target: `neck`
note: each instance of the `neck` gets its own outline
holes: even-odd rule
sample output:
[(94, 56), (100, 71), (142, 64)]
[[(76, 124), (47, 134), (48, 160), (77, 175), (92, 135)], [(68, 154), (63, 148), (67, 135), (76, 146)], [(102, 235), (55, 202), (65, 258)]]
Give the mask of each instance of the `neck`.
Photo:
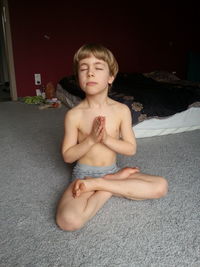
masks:
[(100, 108), (106, 105), (107, 105), (108, 101), (109, 97), (108, 99), (107, 93), (107, 92), (103, 94), (93, 95), (87, 95), (85, 100), (90, 108)]

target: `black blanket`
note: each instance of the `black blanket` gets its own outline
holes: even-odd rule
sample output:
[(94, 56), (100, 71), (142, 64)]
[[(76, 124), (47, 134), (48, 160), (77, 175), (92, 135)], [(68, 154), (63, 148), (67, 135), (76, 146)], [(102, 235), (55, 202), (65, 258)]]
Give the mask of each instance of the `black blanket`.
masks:
[[(139, 73), (118, 73), (116, 78), (109, 93), (110, 97), (120, 102), (125, 104), (129, 107), (132, 114), (133, 121), (133, 125), (134, 125), (148, 118), (155, 117), (165, 117), (170, 116), (187, 109), (189, 105), (193, 104), (195, 102), (200, 101), (200, 86), (187, 84), (175, 83), (158, 82)], [(75, 77), (73, 76), (65, 77), (58, 83), (71, 94), (79, 97), (82, 99), (85, 97), (84, 92), (80, 89), (75, 80)]]

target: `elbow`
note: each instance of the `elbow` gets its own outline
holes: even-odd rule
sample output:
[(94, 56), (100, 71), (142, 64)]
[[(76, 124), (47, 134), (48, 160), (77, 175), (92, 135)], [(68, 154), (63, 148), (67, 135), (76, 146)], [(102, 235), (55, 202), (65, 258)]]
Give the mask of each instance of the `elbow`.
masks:
[(127, 154), (128, 156), (132, 156), (136, 154), (136, 150), (137, 150), (136, 146), (131, 146), (130, 149)]
[(64, 162), (67, 163), (73, 163), (75, 161), (70, 160), (72, 159), (64, 158)]
[(63, 156), (63, 159), (65, 163), (72, 163), (76, 160), (74, 160), (72, 158), (65, 154), (61, 155)]
[(127, 156), (133, 156), (137, 153), (134, 151), (129, 151), (131, 152), (127, 153)]
[(135, 147), (134, 147), (132, 156), (133, 155), (135, 155), (137, 151), (137, 148)]
[(130, 155), (130, 156), (134, 156), (136, 153), (136, 151), (133, 151)]
[(67, 149), (66, 151), (61, 151), (62, 156), (65, 163), (71, 163), (75, 162), (74, 158), (72, 157), (70, 153), (69, 154)]
[(65, 163), (70, 163), (70, 164), (76, 161), (68, 157), (63, 157)]

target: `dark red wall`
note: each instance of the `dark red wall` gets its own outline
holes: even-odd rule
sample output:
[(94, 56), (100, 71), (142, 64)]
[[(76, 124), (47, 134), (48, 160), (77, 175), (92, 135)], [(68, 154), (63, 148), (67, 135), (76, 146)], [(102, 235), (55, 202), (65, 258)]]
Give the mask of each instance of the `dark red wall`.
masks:
[[(198, 27), (199, 16), (197, 7), (191, 1), (186, 4), (182, 3), (179, 5), (173, 1), (145, 1), (145, 4), (132, 2), (133, 8), (127, 0), (117, 4), (116, 1), (69, 1), (52, 1), (24, 0), (18, 1), (12, 0), (8, 0), (9, 4), (11, 25), (18, 96), (35, 95), (35, 89), (39, 87), (34, 85), (34, 73), (41, 73), (42, 81), (44, 85), (51, 80), (55, 84), (64, 76), (72, 74), (72, 59), (75, 52), (81, 45), (87, 42), (99, 42), (105, 45), (115, 54), (122, 72), (147, 72), (158, 70), (176, 71), (179, 78), (185, 78), (187, 69), (187, 55), (189, 50), (198, 50), (200, 46)], [(46, 34), (49, 38), (45, 38)]]

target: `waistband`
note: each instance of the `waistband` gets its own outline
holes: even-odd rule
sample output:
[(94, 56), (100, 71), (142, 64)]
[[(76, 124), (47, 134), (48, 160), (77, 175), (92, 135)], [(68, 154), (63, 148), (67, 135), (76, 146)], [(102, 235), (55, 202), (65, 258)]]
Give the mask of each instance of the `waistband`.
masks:
[(77, 162), (75, 167), (79, 169), (83, 169), (85, 171), (100, 172), (105, 172), (113, 169), (118, 168), (117, 164), (115, 163), (111, 165), (107, 166), (92, 166), (85, 164), (84, 164)]
[(116, 163), (113, 164), (109, 166), (92, 166), (85, 164), (84, 164), (77, 162), (74, 168), (73, 167), (72, 176), (72, 180), (77, 179), (77, 178), (82, 179), (87, 176), (90, 176), (96, 178), (104, 176), (104, 175), (114, 173), (118, 171), (119, 169)]

